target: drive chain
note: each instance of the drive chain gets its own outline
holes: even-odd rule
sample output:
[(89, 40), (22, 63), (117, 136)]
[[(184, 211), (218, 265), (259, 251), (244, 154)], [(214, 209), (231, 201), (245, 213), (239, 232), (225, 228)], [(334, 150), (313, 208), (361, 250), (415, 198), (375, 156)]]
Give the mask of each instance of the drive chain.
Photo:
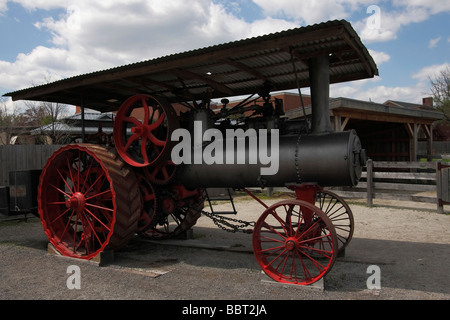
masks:
[(211, 213), (206, 211), (202, 211), (202, 214), (206, 216), (211, 219), (216, 226), (225, 231), (233, 233), (240, 232), (251, 234), (254, 231), (251, 229), (243, 229), (250, 226), (252, 227), (256, 225), (254, 221), (250, 222), (245, 221), (228, 217), (226, 217)]

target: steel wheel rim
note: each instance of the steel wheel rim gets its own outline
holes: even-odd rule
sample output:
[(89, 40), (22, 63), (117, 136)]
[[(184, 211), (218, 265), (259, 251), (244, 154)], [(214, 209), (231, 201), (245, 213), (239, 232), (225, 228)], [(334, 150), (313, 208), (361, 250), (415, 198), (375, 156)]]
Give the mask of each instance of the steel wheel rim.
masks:
[(316, 204), (330, 219), (332, 223), (335, 228), (338, 242), (338, 250), (341, 251), (349, 244), (351, 240), (353, 235), (354, 225), (354, 220), (352, 212), (349, 206), (342, 198), (335, 194), (326, 190), (317, 193), (316, 200)]
[[(253, 249), (257, 261), (263, 270), (269, 277), (278, 282), (302, 285), (312, 284), (326, 275), (332, 267), (337, 255), (336, 245), (337, 241), (335, 230), (330, 220), (320, 209), (309, 203), (298, 200), (288, 200), (279, 202), (266, 209), (256, 223), (253, 234)], [(310, 219), (306, 212), (311, 212)]]
[(38, 206), (42, 224), (51, 244), (63, 255), (77, 258), (90, 259), (106, 248), (111, 237), (116, 219), (115, 212), (116, 212), (115, 195), (111, 179), (101, 161), (90, 151), (74, 146), (67, 146), (54, 153), (44, 167), (40, 182), (38, 198)]
[[(149, 95), (141, 94), (128, 98), (121, 106), (114, 121), (114, 143), (119, 154), (125, 162), (135, 167), (143, 167), (157, 163), (168, 158), (173, 144), (170, 138), (172, 132), (178, 127), (177, 120), (178, 119), (171, 105), (161, 98), (157, 99)], [(133, 115), (133, 111), (142, 108), (144, 112), (143, 119), (139, 119), (138, 115)]]

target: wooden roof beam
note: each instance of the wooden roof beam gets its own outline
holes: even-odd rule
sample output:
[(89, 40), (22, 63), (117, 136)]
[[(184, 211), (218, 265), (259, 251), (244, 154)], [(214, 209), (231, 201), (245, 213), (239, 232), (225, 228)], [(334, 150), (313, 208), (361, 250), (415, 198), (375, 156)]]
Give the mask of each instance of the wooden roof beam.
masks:
[(190, 80), (194, 79), (199, 80), (210, 86), (214, 89), (222, 93), (230, 96), (234, 95), (234, 91), (228, 87), (220, 83), (213, 80), (206, 75), (203, 76), (186, 70), (179, 69), (175, 69), (171, 71), (177, 75), (184, 80)]

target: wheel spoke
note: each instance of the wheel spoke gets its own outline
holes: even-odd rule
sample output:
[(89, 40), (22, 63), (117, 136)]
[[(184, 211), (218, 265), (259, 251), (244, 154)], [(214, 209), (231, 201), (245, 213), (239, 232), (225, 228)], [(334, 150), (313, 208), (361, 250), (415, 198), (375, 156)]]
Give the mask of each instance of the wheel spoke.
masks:
[(91, 210), (86, 209), (86, 213), (87, 211), (90, 215), (91, 216), (105, 228), (106, 230), (111, 231), (111, 228), (109, 227), (100, 220), (95, 214), (90, 211)]
[(106, 194), (108, 194), (112, 195), (111, 192), (111, 190), (105, 190), (105, 191), (98, 193), (95, 194), (89, 197), (85, 198), (86, 201), (90, 200), (94, 198), (102, 196)]
[(61, 193), (68, 198), (72, 197), (71, 196), (65, 192), (61, 190), (61, 189), (50, 183), (49, 185)]
[(78, 189), (76, 185), (75, 184), (75, 180), (73, 176), (72, 168), (73, 168), (71, 164), (69, 163), (69, 159), (70, 158), (66, 157), (67, 166), (67, 170), (68, 170), (70, 177), (71, 182), (72, 180), (73, 186), (73, 192), (71, 193), (74, 193), (78, 191)]
[(149, 131), (148, 137), (152, 143), (153, 143), (157, 146), (161, 146), (161, 147), (165, 146), (166, 142), (162, 140), (161, 140), (156, 137), (150, 132)]
[(161, 126), (165, 119), (165, 113), (162, 113), (156, 121), (148, 126), (149, 131), (152, 131), (156, 129)]
[(134, 124), (136, 126), (141, 126), (142, 124), (137, 118), (131, 117), (123, 117), (123, 121), (126, 122), (128, 122)]
[(124, 150), (129, 150), (131, 146), (136, 140), (140, 138), (140, 135), (139, 135), (135, 133), (135, 134), (132, 135), (128, 140), (124, 148), (126, 149)]
[(57, 172), (62, 180), (63, 180), (64, 183), (67, 187), (70, 192), (71, 193), (73, 194), (74, 192), (67, 182), (65, 177), (61, 174), (60, 170), (57, 169)]
[(145, 163), (148, 163), (149, 161), (147, 153), (147, 142), (148, 140), (146, 136), (143, 136), (143, 137), (141, 141), (141, 153)]
[(70, 209), (71, 211), (71, 208), (68, 208), (65, 210), (53, 220), (50, 222), (52, 224), (57, 220), (64, 216)]
[(107, 207), (96, 205), (90, 203), (86, 203), (86, 206), (88, 206), (96, 208), (102, 210), (106, 210), (111, 212), (115, 212), (113, 211), (115, 210)]
[(142, 107), (144, 110), (144, 122), (143, 120), (144, 125), (148, 125), (149, 121), (149, 108), (147, 104), (146, 99), (143, 95), (141, 99)]

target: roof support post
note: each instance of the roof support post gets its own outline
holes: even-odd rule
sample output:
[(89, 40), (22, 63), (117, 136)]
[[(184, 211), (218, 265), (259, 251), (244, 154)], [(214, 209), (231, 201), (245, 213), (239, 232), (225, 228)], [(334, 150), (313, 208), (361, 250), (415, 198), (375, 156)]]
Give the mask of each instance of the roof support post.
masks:
[(85, 143), (85, 115), (84, 100), (82, 96), (81, 98), (81, 102), (80, 106), (81, 112), (81, 118), (82, 136), (82, 143)]
[(313, 57), (309, 61), (310, 90), (311, 92), (312, 116), (312, 133), (319, 133), (332, 132), (331, 127), (329, 103), (329, 83), (330, 79), (329, 60), (328, 55)]

